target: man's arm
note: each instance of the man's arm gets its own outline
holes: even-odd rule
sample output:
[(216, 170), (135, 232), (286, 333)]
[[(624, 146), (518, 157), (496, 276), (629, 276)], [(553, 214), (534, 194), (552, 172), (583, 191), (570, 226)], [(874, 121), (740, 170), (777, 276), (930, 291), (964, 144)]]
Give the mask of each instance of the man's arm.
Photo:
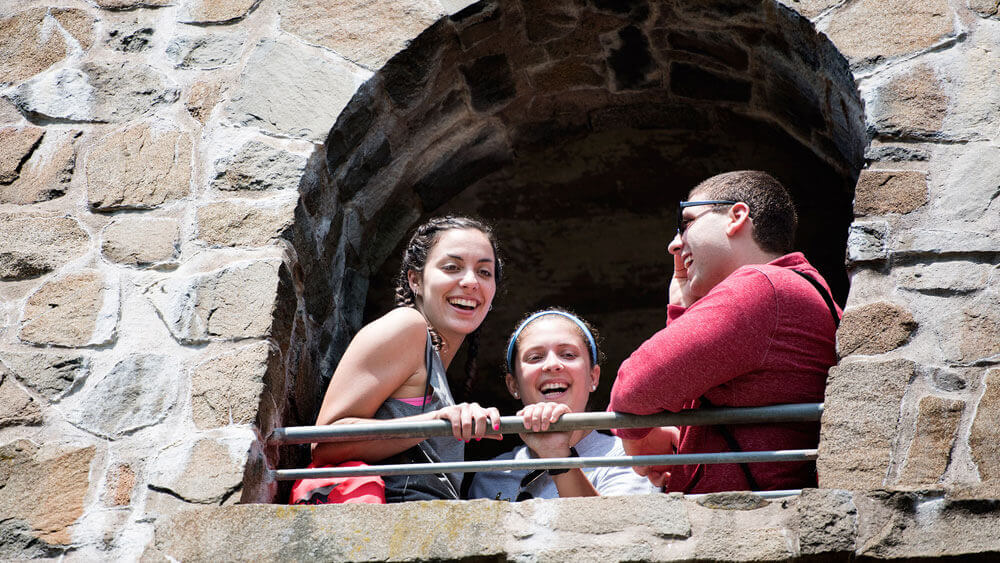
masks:
[[(710, 389), (758, 368), (767, 354), (776, 323), (776, 303), (774, 289), (767, 277), (751, 267), (734, 273), (678, 316), (671, 319), (667, 326), (641, 345), (621, 366), (611, 394), (610, 410), (638, 414), (681, 410), (684, 404), (701, 396)], [(617, 432), (623, 438), (640, 438), (646, 433), (637, 429)]]

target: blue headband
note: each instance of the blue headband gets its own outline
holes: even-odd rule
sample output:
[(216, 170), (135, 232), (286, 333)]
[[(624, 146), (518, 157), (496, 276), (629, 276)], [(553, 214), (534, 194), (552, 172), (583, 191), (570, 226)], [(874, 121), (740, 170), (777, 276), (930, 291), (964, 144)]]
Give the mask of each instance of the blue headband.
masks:
[(513, 354), (515, 345), (519, 336), (526, 326), (538, 318), (547, 315), (556, 315), (561, 316), (570, 320), (577, 325), (586, 338), (593, 366), (597, 366), (597, 350), (596, 343), (592, 334), (586, 326), (579, 318), (572, 314), (563, 311), (555, 310), (544, 310), (533, 314), (523, 321), (514, 332), (509, 342), (507, 350), (506, 359), (508, 371), (512, 374)]

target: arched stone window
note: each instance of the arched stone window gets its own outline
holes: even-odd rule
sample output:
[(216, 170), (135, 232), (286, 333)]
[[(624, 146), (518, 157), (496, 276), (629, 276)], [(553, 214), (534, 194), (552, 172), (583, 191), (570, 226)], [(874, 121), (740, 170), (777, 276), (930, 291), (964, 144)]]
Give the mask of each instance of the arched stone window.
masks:
[[(305, 183), (297, 217), (299, 257), (304, 273), (306, 311), (314, 324), (308, 334), (315, 372), (329, 377), (351, 337), (365, 320), (390, 308), (401, 242), (412, 225), (431, 215), (458, 213), (483, 217), (495, 225), (507, 257), (506, 286), (485, 324), (480, 356), (481, 381), (473, 398), (513, 413), (513, 405), (499, 384), (502, 343), (515, 321), (527, 311), (552, 304), (570, 307), (595, 322), (605, 336), (608, 369), (596, 399), (605, 402), (616, 366), (646, 337), (662, 326), (672, 264), (665, 249), (675, 230), (676, 204), (698, 180), (733, 169), (765, 169), (790, 189), (800, 214), (798, 245), (829, 280), (841, 304), (848, 293), (844, 257), (854, 189), (867, 143), (862, 106), (847, 62), (807, 19), (775, 2), (586, 1), (525, 2), (498, 0), (478, 3), (429, 27), (360, 88), (329, 134), (324, 153), (313, 158), (314, 177)], [(461, 377), (461, 357), (451, 375)]]

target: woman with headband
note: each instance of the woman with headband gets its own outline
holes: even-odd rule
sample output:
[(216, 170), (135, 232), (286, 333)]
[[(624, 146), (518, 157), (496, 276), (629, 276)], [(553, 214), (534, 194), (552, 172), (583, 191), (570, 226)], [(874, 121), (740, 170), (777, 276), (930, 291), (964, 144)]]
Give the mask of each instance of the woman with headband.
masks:
[[(521, 322), (511, 336), (507, 347), (505, 380), (509, 392), (526, 406), (518, 412), (525, 428), (534, 432), (544, 432), (565, 413), (585, 411), (590, 393), (598, 387), (600, 372), (596, 331), (584, 320), (564, 310), (550, 309), (533, 313)], [(641, 494), (653, 491), (649, 482), (627, 467), (535, 470), (515, 470), (477, 473), (471, 478), (468, 497), (515, 501), (539, 498), (610, 495)], [(576, 457), (620, 456), (626, 455), (618, 438), (592, 431), (581, 430), (570, 432), (555, 432), (542, 434), (526, 433), (520, 435), (526, 444), (499, 456), (495, 460)]]

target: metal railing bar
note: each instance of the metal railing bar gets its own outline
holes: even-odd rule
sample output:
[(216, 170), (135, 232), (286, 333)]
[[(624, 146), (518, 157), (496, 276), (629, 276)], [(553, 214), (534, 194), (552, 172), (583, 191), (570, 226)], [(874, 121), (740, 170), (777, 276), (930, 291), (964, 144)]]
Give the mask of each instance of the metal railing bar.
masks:
[(596, 467), (636, 466), (645, 465), (686, 465), (708, 463), (747, 463), (816, 460), (817, 449), (791, 450), (734, 452), (695, 454), (675, 454), (632, 456), (552, 458), (502, 461), (494, 460), (462, 462), (408, 464), (395, 464), (361, 467), (338, 467), (307, 469), (287, 469), (272, 471), (271, 476), (277, 480), (290, 480), (310, 478), (343, 477), (381, 475), (403, 475), (466, 472)]
[[(807, 421), (819, 421), (823, 411), (823, 403), (803, 403), (757, 407), (700, 409), (675, 413), (667, 412), (648, 415), (637, 415), (609, 412), (567, 413), (549, 427), (551, 432), (616, 428), (641, 428), (661, 426), (699, 426), (719, 424), (750, 424)], [(451, 422), (444, 420), (398, 422), (389, 420), (382, 422), (353, 424), (275, 428), (267, 440), (270, 445), (279, 445), (395, 438), (416, 438), (452, 435)], [(503, 416), (498, 430), (489, 429), (488, 434), (508, 434), (525, 432), (521, 418), (517, 416)]]

